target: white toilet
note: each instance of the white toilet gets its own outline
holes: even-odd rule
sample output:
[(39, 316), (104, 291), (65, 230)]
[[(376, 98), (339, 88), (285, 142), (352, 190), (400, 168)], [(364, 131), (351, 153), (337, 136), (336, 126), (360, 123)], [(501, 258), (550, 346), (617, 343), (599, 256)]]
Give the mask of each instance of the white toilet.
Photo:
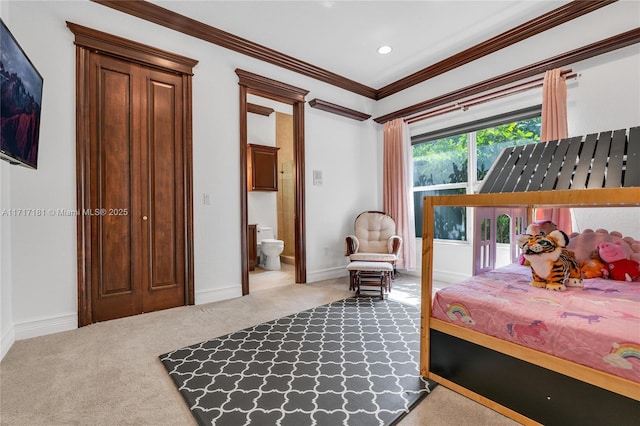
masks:
[(280, 255), (284, 248), (284, 241), (275, 239), (274, 233), (272, 227), (267, 227), (257, 226), (257, 236), (258, 256), (260, 260), (260, 266), (267, 270), (281, 270), (280, 259)]

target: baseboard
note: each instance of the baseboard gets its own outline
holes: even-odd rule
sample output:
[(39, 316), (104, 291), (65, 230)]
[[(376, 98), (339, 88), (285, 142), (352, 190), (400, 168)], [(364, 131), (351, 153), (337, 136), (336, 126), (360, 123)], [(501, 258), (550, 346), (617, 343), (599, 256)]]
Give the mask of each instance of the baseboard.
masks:
[(78, 328), (78, 316), (75, 312), (55, 316), (16, 323), (14, 327), (15, 329), (15, 339), (20, 340), (66, 331), (74, 330)]
[(432, 275), (433, 280), (448, 283), (456, 283), (465, 279), (469, 278), (470, 275), (447, 272), (441, 272), (437, 270), (433, 270), (433, 277)]
[(404, 275), (407, 275), (417, 277), (421, 277), (421, 270), (419, 269), (406, 270), (404, 269), (399, 269), (398, 272)]
[(315, 282), (320, 281), (348, 276), (348, 272), (346, 266), (337, 267), (321, 270), (311, 272), (307, 272), (307, 283)]
[(7, 329), (0, 337), (0, 360), (2, 360), (6, 354), (15, 342), (15, 330), (13, 325)]
[(195, 305), (199, 305), (209, 303), (236, 298), (242, 296), (242, 291), (241, 286), (237, 285), (236, 286), (219, 289), (207, 290), (199, 291), (195, 292)]

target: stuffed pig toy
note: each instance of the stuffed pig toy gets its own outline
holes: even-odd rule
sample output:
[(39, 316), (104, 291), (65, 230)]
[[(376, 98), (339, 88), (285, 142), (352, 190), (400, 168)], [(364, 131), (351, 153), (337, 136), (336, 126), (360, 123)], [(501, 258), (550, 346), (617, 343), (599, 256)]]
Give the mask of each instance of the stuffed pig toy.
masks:
[(597, 248), (601, 259), (607, 264), (608, 274), (609, 278), (621, 281), (636, 281), (640, 280), (640, 263), (630, 259), (629, 258), (620, 241), (616, 241), (615, 243), (603, 242), (597, 245)]

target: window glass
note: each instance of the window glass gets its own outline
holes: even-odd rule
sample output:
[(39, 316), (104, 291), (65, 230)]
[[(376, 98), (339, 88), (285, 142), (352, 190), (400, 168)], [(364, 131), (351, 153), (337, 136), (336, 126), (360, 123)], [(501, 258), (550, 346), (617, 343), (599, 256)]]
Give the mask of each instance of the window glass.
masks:
[[(452, 128), (412, 137), (414, 171), (413, 184), (416, 227), (416, 236), (422, 237), (422, 198), (426, 195), (442, 195), (471, 193), (485, 177), (503, 149), (514, 146), (535, 143), (540, 140), (540, 129), (541, 123), (540, 110), (535, 108), (524, 111), (518, 111), (511, 115), (497, 116)], [(467, 226), (466, 209), (462, 207), (437, 207), (435, 212), (434, 238), (463, 241), (467, 240)], [(508, 218), (499, 218), (500, 240), (509, 239)], [(469, 158), (472, 164), (469, 168)]]
[(414, 175), (414, 187), (429, 186), (441, 184), (457, 183), (466, 182), (468, 178), (467, 173), (468, 153), (467, 138), (468, 134), (463, 134), (455, 136), (448, 137), (425, 143), (413, 146)]
[[(454, 206), (436, 206), (434, 210), (434, 238), (439, 239), (457, 240), (466, 241), (466, 208)], [(416, 236), (422, 237), (423, 196), (442, 195), (466, 194), (464, 187), (459, 189), (439, 190), (415, 191), (414, 195), (415, 223), (416, 229)]]

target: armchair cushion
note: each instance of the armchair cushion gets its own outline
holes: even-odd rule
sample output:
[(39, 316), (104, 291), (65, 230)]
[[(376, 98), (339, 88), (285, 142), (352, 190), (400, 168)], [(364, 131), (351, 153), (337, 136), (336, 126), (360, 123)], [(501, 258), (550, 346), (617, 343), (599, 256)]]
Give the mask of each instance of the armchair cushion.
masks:
[(357, 217), (355, 224), (355, 234), (358, 239), (360, 247), (358, 251), (368, 253), (389, 253), (389, 238), (395, 235), (395, 223), (391, 217), (381, 212), (365, 212)]
[(394, 254), (375, 253), (354, 253), (349, 256), (350, 261), (379, 262), (394, 263), (398, 257)]
[(389, 262), (394, 263), (396, 259), (402, 243), (402, 238), (395, 234), (396, 225), (393, 219), (389, 216), (382, 212), (374, 211), (369, 211), (361, 213), (356, 219), (354, 235), (348, 235), (346, 238), (346, 255), (349, 256), (351, 261), (368, 261)]

